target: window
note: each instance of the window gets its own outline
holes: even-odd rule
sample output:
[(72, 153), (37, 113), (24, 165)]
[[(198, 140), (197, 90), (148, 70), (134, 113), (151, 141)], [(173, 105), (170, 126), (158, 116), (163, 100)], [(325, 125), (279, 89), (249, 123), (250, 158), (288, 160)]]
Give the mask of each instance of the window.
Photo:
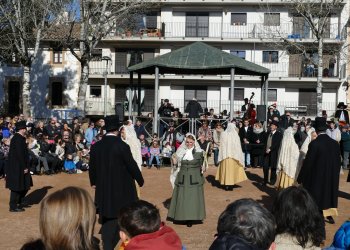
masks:
[(53, 60), (54, 64), (61, 64), (62, 62), (62, 50), (54, 50), (53, 53)]
[(101, 61), (102, 57), (102, 49), (92, 49), (91, 53), (92, 61)]
[[(244, 89), (242, 88), (234, 88), (234, 100), (243, 101), (244, 99)], [(231, 90), (231, 88), (229, 88), (229, 91), (228, 100), (230, 100)]]
[(189, 12), (191, 13), (186, 13), (186, 25), (185, 36), (188, 37), (208, 37), (209, 33), (209, 13), (206, 12), (202, 13), (195, 13)]
[(102, 98), (101, 97), (102, 90), (101, 86), (90, 86), (90, 97)]
[(138, 63), (154, 58), (154, 53), (155, 53), (154, 49), (119, 49), (117, 50), (116, 51), (115, 72), (120, 74), (127, 73), (128, 73), (127, 67), (129, 67)]
[(146, 29), (156, 29), (157, 27), (157, 14), (156, 12), (153, 12), (146, 14), (145, 19), (146, 23), (145, 24)]
[(54, 81), (52, 82), (51, 91), (51, 105), (54, 106), (62, 106), (63, 104), (63, 82), (59, 81)]
[(271, 102), (277, 102), (277, 89), (268, 89), (268, 101)]
[(247, 23), (247, 14), (245, 13), (231, 13), (231, 25), (246, 25)]
[(278, 51), (263, 51), (263, 63), (278, 63)]
[(280, 13), (264, 13), (264, 26), (280, 26)]
[(243, 59), (247, 58), (246, 57), (246, 52), (244, 51), (239, 51), (231, 50), (230, 53), (232, 55), (237, 56)]

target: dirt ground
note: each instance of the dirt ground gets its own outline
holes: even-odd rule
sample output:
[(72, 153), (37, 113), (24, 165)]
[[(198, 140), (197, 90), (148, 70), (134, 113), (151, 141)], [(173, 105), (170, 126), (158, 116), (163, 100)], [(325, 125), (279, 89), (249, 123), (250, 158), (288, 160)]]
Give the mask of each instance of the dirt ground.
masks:
[[(216, 172), (216, 168), (211, 166), (205, 174), (206, 179), (205, 190), (206, 211), (207, 217), (202, 224), (195, 225), (191, 228), (181, 225), (174, 225), (170, 222), (166, 223), (176, 230), (186, 248), (191, 250), (208, 249), (214, 238), (216, 231), (216, 226), (218, 217), (228, 204), (240, 198), (252, 198), (270, 208), (274, 197), (276, 193), (275, 189), (268, 187), (263, 187), (258, 183), (261, 181), (262, 169), (248, 169), (247, 174), (249, 179), (238, 186), (232, 191), (226, 191), (217, 187), (214, 178)], [(12, 213), (8, 212), (9, 191), (4, 188), (5, 184), (4, 179), (0, 179), (0, 249), (8, 250), (13, 249), (18, 249), (27, 241), (39, 236), (38, 220), (39, 210), (39, 203), (46, 195), (67, 186), (77, 186), (87, 189), (92, 196), (94, 191), (90, 188), (87, 173), (72, 175), (63, 173), (52, 176), (33, 176), (34, 185), (28, 195), (28, 200), (33, 206), (22, 213)], [(172, 192), (171, 186), (169, 180), (170, 169), (165, 167), (158, 170), (156, 168), (148, 169), (143, 169), (143, 173), (145, 180), (145, 185), (142, 189), (141, 195), (143, 199), (155, 204), (160, 210), (162, 219), (166, 219), (167, 210), (165, 205), (171, 196)], [(347, 170), (344, 175), (341, 175), (340, 183), (339, 202), (338, 210), (339, 216), (335, 218), (336, 223), (333, 225), (326, 223), (327, 237), (326, 246), (331, 243), (334, 233), (344, 221), (350, 217), (350, 183), (346, 183)], [(100, 227), (97, 223), (95, 230), (97, 238), (101, 238), (97, 233)]]

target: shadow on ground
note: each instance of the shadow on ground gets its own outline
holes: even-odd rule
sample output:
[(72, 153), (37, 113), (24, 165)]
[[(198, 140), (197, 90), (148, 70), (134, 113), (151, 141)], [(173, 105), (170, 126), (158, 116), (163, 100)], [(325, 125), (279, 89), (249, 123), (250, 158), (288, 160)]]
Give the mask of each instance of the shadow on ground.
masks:
[(46, 186), (39, 189), (37, 189), (27, 195), (25, 199), (29, 205), (39, 204), (44, 197), (45, 197), (48, 192), (49, 189), (54, 188), (51, 186)]

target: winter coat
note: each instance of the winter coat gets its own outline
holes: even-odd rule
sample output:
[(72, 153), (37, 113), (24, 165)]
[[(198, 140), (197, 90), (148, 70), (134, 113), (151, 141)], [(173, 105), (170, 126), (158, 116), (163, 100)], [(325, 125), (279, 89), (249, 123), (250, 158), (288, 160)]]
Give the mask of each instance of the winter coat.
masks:
[(304, 248), (298, 244), (296, 238), (286, 233), (283, 234), (280, 234), (276, 235), (275, 242), (276, 246), (276, 250), (321, 250), (321, 248), (320, 247), (312, 246), (312, 244), (311, 242), (305, 245), (307, 246)]
[(182, 244), (180, 239), (176, 232), (171, 228), (163, 224), (159, 230), (155, 232), (151, 233), (138, 235), (132, 238), (131, 239), (125, 248), (125, 250), (147, 250), (151, 249), (172, 250), (182, 250)]
[[(264, 155), (265, 151), (264, 153), (266, 138), (267, 134), (264, 130), (263, 132), (259, 133), (258, 134), (253, 132), (251, 138), (251, 154), (254, 155)], [(259, 143), (255, 142), (258, 140), (259, 140)]]
[(320, 210), (325, 210), (331, 208), (337, 208), (338, 202), (339, 181), (339, 177), (341, 162), (340, 148), (338, 143), (325, 134), (320, 134), (315, 140), (310, 142), (306, 156), (298, 177), (298, 182), (310, 193)]
[(262, 249), (257, 247), (253, 245), (252, 245), (245, 240), (235, 235), (223, 234), (224, 235), (219, 235), (214, 241), (210, 247), (209, 250), (264, 250)]
[[(276, 169), (277, 167), (278, 155), (280, 146), (282, 141), (283, 135), (278, 131), (276, 131), (273, 135), (272, 137), (272, 141), (269, 154), (267, 154), (265, 160), (265, 164), (266, 164), (273, 169)], [(267, 134), (265, 144), (265, 153), (267, 149), (267, 141), (271, 133), (271, 132)]]
[[(32, 185), (32, 180), (31, 176), (29, 172), (29, 154), (26, 142), (26, 138), (19, 134), (20, 133), (15, 133), (11, 140), (9, 153), (8, 158), (8, 163), (6, 166), (6, 188), (7, 188), (13, 191), (20, 191), (29, 190)], [(26, 168), (29, 173), (23, 173)]]
[(325, 250), (346, 250), (350, 249), (350, 221), (346, 221), (346, 222), (341, 225), (341, 226), (337, 231), (334, 236), (334, 239), (332, 244), (329, 248), (325, 248)]
[(343, 144), (343, 151), (346, 152), (350, 152), (350, 133), (348, 132), (342, 132), (341, 135), (341, 140)]
[(185, 112), (185, 113), (189, 113), (189, 118), (198, 118), (200, 117), (200, 113), (203, 113), (203, 110), (201, 106), (198, 101), (194, 100), (190, 100), (186, 107)]
[(143, 186), (144, 180), (138, 166), (133, 157), (129, 146), (119, 138), (113, 135), (105, 135), (101, 140), (97, 142), (91, 147), (90, 156), (89, 170), (90, 184), (96, 186), (95, 195), (95, 202), (99, 215), (106, 218), (117, 218), (118, 213), (121, 208), (138, 199), (135, 184), (135, 179), (140, 186)]
[(203, 161), (203, 152), (196, 152), (193, 149), (193, 160), (182, 160), (180, 170), (176, 178), (170, 206), (168, 213), (168, 217), (176, 221), (198, 220), (199, 221), (204, 219), (206, 215), (205, 213), (204, 194), (204, 178), (201, 172), (201, 168)]

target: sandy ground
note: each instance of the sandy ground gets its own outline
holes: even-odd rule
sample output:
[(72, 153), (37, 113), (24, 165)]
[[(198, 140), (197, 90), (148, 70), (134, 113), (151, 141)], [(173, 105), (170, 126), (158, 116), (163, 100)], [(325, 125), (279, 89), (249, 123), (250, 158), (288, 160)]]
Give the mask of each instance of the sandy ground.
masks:
[[(18, 249), (27, 241), (39, 236), (38, 218), (39, 212), (39, 203), (46, 195), (67, 186), (77, 186), (87, 189), (92, 196), (94, 192), (90, 187), (87, 173), (72, 175), (63, 173), (52, 176), (33, 176), (34, 185), (28, 195), (28, 200), (33, 206), (22, 213), (10, 213), (8, 210), (9, 192), (5, 187), (4, 179), (0, 180), (0, 248), (5, 250)], [(218, 187), (214, 180), (216, 168), (211, 166), (205, 174), (206, 179), (205, 188), (205, 196), (207, 217), (202, 224), (195, 225), (191, 228), (181, 225), (174, 225), (170, 222), (166, 223), (176, 230), (187, 249), (208, 249), (214, 238), (218, 217), (228, 204), (240, 198), (253, 198), (270, 209), (274, 197), (276, 193), (275, 189), (268, 187), (262, 187), (259, 183), (262, 179), (262, 169), (248, 169), (247, 174), (249, 179), (238, 186), (232, 191), (226, 191)], [(160, 210), (162, 219), (166, 219), (167, 210), (165, 205), (171, 196), (172, 192), (171, 186), (169, 180), (170, 169), (166, 167), (159, 170), (155, 168), (149, 169), (143, 169), (143, 173), (145, 180), (145, 185), (142, 189), (141, 195), (143, 199), (155, 204)], [(336, 223), (333, 225), (326, 223), (327, 237), (326, 245), (330, 244), (333, 238), (335, 232), (344, 221), (350, 217), (350, 183), (346, 183), (347, 170), (344, 175), (341, 175), (340, 183), (339, 202), (338, 210), (339, 216), (335, 218)], [(96, 232), (96, 237), (101, 238), (97, 233), (100, 227), (97, 223), (95, 230)]]

